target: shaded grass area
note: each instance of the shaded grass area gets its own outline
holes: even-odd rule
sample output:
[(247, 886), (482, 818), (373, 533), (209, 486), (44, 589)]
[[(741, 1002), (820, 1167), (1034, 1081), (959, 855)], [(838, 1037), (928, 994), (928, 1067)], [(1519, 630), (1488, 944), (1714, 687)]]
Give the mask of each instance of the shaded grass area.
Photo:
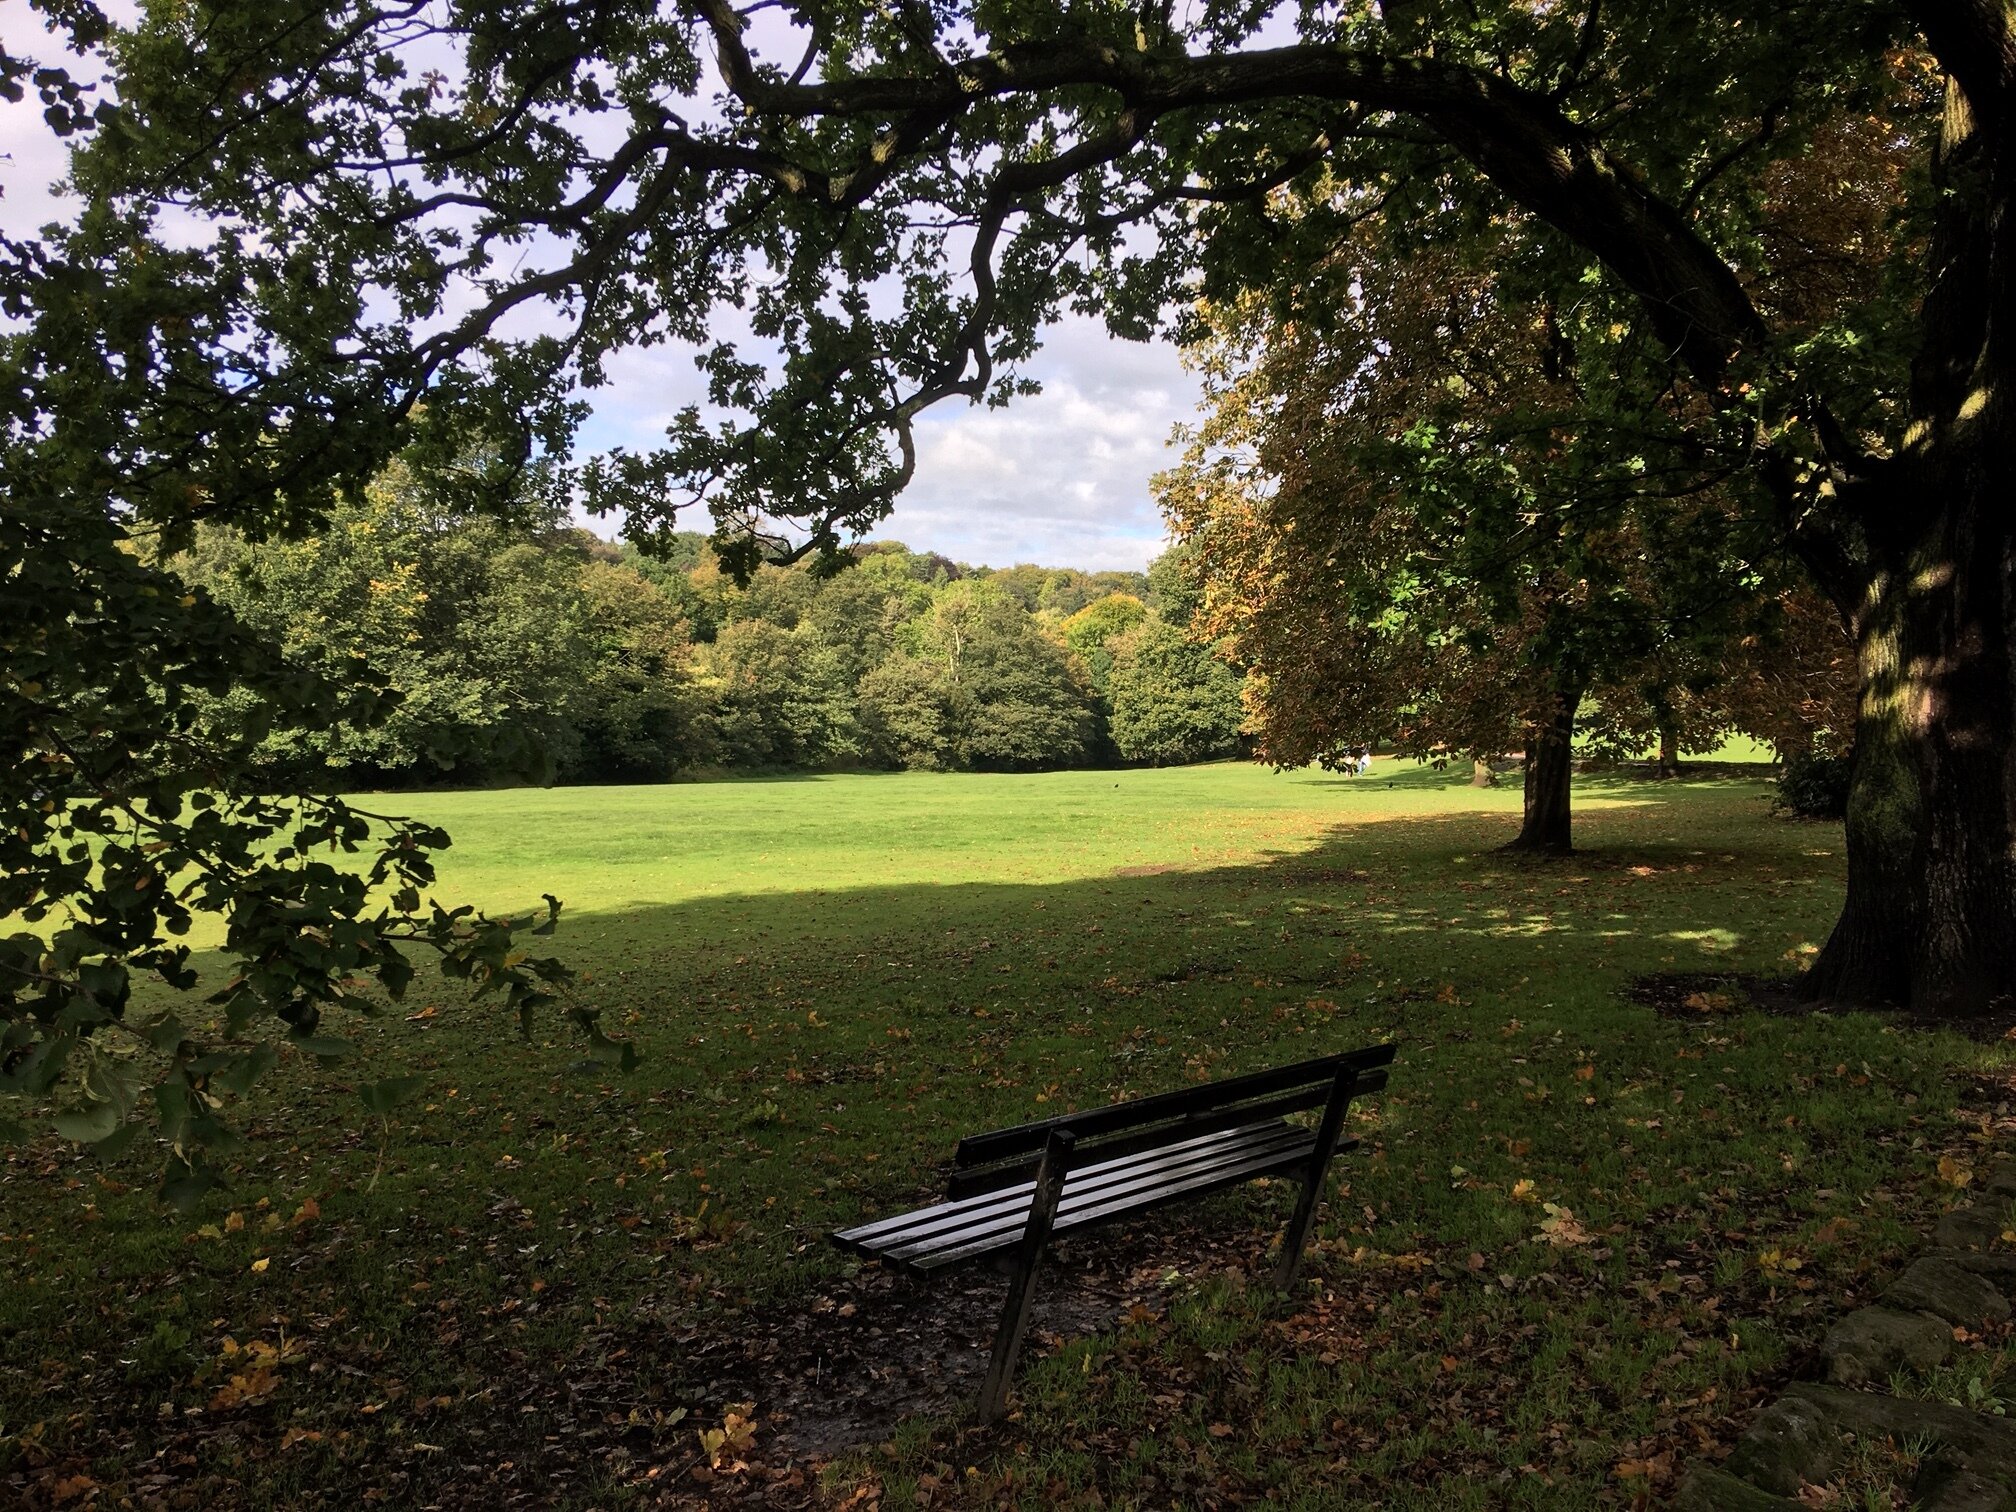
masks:
[[(1617, 994), (1641, 972), (1784, 973), (1823, 939), (1840, 894), (1839, 829), (1770, 820), (1761, 782), (1578, 779), (1580, 857), (1536, 865), (1491, 854), (1516, 828), (1517, 794), (1382, 762), (1371, 780), (1222, 768), (1027, 777), (890, 777), (402, 798), (458, 836), (443, 890), (505, 906), (546, 888), (570, 902), (560, 944), (645, 1064), (619, 1077), (557, 1033), (525, 1047), (490, 1010), (428, 990), (359, 1034), (362, 1064), (341, 1076), (289, 1064), (253, 1104), (233, 1192), (186, 1221), (154, 1207), (142, 1153), (104, 1169), (54, 1144), (11, 1153), (0, 1175), (0, 1499), (80, 1502), (84, 1483), (147, 1505), (645, 1505), (686, 1499), (1026, 1505), (1556, 1506), (1629, 1505), (1665, 1483), (1680, 1455), (1726, 1440), (1746, 1403), (1808, 1357), (1828, 1319), (1868, 1291), (1941, 1199), (1937, 1159), (1994, 1133), (2007, 1053), (1858, 1016), (1791, 1018), (1704, 1009), (1698, 1023), (1660, 1017)], [(1363, 1109), (1302, 1291), (1284, 1313), (1246, 1284), (1288, 1208), (1281, 1188), (1236, 1193), (1125, 1242), (1154, 1301), (1031, 1366), (1017, 1419), (989, 1435), (928, 1417), (818, 1473), (765, 1452), (775, 1430), (759, 1398), (741, 1470), (710, 1477), (697, 1430), (722, 1426), (721, 1394), (692, 1363), (717, 1341), (812, 1319), (847, 1275), (822, 1233), (925, 1196), (958, 1134), (1388, 1037), (1400, 1044), (1390, 1094)], [(423, 1070), (429, 1092), (382, 1125), (358, 1112), (355, 1082)]]

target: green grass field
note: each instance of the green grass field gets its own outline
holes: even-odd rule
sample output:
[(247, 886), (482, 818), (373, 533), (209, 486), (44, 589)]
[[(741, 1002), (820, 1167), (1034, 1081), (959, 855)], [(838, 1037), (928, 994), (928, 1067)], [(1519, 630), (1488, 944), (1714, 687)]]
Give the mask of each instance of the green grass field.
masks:
[[(1618, 992), (1640, 972), (1788, 972), (1823, 939), (1841, 894), (1839, 828), (1774, 819), (1762, 780), (1578, 779), (1578, 858), (1534, 865), (1491, 854), (1517, 827), (1518, 793), (1382, 760), (1368, 779), (1236, 767), (1028, 776), (857, 776), (661, 787), (411, 795), (386, 800), (454, 832), (441, 893), (502, 908), (564, 898), (559, 948), (644, 1061), (628, 1075), (587, 1060), (559, 1025), (524, 1045), (501, 1016), (424, 976), (399, 1010), (357, 1032), (362, 1062), (334, 1074), (289, 1061), (251, 1103), (232, 1191), (186, 1219), (154, 1205), (146, 1151), (104, 1168), (55, 1143), (9, 1153), (0, 1180), (0, 1501), (211, 1505), (618, 1506), (741, 1496), (888, 1505), (1172, 1506), (1259, 1499), (1306, 1507), (1629, 1506), (1667, 1484), (1680, 1457), (1728, 1441), (1756, 1396), (1806, 1363), (1828, 1320), (1879, 1280), (1942, 1200), (1937, 1161), (1989, 1137), (2008, 1052), (1863, 1016), (1657, 1015)], [(1246, 1285), (1288, 1212), (1281, 1188), (1234, 1193), (1126, 1241), (1151, 1266), (1157, 1302), (1025, 1365), (1018, 1418), (988, 1435), (931, 1416), (806, 1478), (767, 1455), (763, 1399), (745, 1469), (705, 1483), (699, 1434), (722, 1410), (693, 1361), (713, 1341), (810, 1326), (846, 1269), (822, 1233), (925, 1195), (959, 1134), (1388, 1037), (1400, 1046), (1389, 1094), (1358, 1113), (1362, 1149), (1340, 1164), (1304, 1290), (1283, 1310)], [(357, 1110), (356, 1082), (417, 1069), (429, 1090), (382, 1127)], [(2004, 1356), (1987, 1350), (1961, 1368), (1996, 1391)]]

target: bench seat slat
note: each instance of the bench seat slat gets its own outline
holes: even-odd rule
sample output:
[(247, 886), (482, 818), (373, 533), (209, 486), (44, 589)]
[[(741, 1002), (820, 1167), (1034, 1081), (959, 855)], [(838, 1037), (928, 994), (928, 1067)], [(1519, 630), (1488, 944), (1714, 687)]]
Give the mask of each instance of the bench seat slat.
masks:
[[(1146, 1150), (1170, 1147), (1207, 1134), (1240, 1128), (1293, 1113), (1320, 1109), (1327, 1102), (1335, 1078), (1331, 1081), (1315, 1083), (1277, 1097), (1158, 1122), (1155, 1126), (1088, 1139), (1080, 1147), (1080, 1157), (1089, 1163), (1102, 1162)], [(1011, 1156), (999, 1164), (955, 1170), (947, 1183), (947, 1200), (981, 1195), (1032, 1181), (1036, 1162), (1031, 1156)], [(1386, 1086), (1385, 1070), (1358, 1071), (1354, 1079), (1353, 1098), (1373, 1095)]]
[[(845, 1230), (833, 1236), (849, 1248), (872, 1247), (876, 1252), (908, 1242), (922, 1234), (948, 1227), (971, 1226), (1010, 1214), (1019, 1222), (1028, 1209), (1034, 1189), (1033, 1181), (1026, 1180), (975, 1196), (944, 1201)], [(1090, 1163), (1068, 1173), (1064, 1197), (1067, 1201), (1101, 1185), (1124, 1180), (1152, 1163), (1210, 1157), (1212, 1151), (1228, 1144), (1239, 1145), (1272, 1138), (1290, 1126), (1277, 1119), (1242, 1129), (1214, 1132), (1147, 1151)]]
[[(1282, 1124), (1246, 1139), (1209, 1143), (1179, 1154), (1160, 1153), (1134, 1162), (1095, 1181), (1075, 1182), (1067, 1178), (1058, 1208), (1058, 1222), (1093, 1204), (1116, 1200), (1133, 1191), (1148, 1189), (1198, 1170), (1214, 1168), (1235, 1160), (1308, 1143), (1309, 1131)], [(1029, 1208), (1026, 1200), (981, 1215), (925, 1225), (921, 1231), (892, 1236), (877, 1247), (898, 1260), (910, 1260), (947, 1245), (976, 1242), (992, 1234), (1005, 1246), (1021, 1231)]]
[[(1146, 1150), (1166, 1148), (1197, 1138), (1272, 1121), (1288, 1115), (1321, 1108), (1329, 1095), (1329, 1084), (1314, 1084), (1281, 1096), (1226, 1109), (1186, 1116), (1143, 1129), (1118, 1132), (1081, 1143), (1079, 1157), (1090, 1163), (1114, 1160)], [(1038, 1157), (1020, 1154), (992, 1166), (959, 1168), (952, 1173), (947, 1184), (947, 1199), (958, 1199), (1032, 1180)]]
[(1390, 1064), (1396, 1051), (1392, 1044), (1384, 1044), (1360, 1050), (1319, 1057), (1292, 1065), (1264, 1070), (1216, 1082), (963, 1138), (954, 1156), (957, 1166), (983, 1165), (1041, 1148), (1051, 1128), (1067, 1128), (1082, 1138), (1203, 1112), (1332, 1078), (1346, 1067), (1367, 1071)]
[[(1010, 1185), (916, 1209), (841, 1231), (833, 1237), (851, 1247), (875, 1241), (892, 1243), (894, 1234), (940, 1223), (978, 1218), (1002, 1211), (1026, 1212), (1035, 1186), (1031, 1178)], [(1260, 1136), (1286, 1126), (1277, 1118), (1242, 1129), (1209, 1131), (1144, 1152), (1131, 1152), (1108, 1159), (1092, 1160), (1070, 1173), (1067, 1183), (1067, 1194), (1103, 1180), (1125, 1175), (1145, 1158), (1181, 1155), (1229, 1139)]]
[[(1228, 1164), (1196, 1169), (1180, 1179), (1144, 1192), (1097, 1203), (1068, 1215), (1060, 1214), (1052, 1230), (1053, 1235), (1094, 1227), (1120, 1216), (1147, 1212), (1168, 1204), (1238, 1185), (1257, 1177), (1300, 1169), (1306, 1165), (1314, 1144), (1314, 1137), (1303, 1130), (1303, 1139), (1272, 1154), (1251, 1156)], [(938, 1252), (907, 1264), (921, 1274), (984, 1257), (998, 1249), (997, 1241)]]
[[(1144, 1208), (1157, 1194), (1172, 1188), (1187, 1190), (1186, 1182), (1213, 1177), (1225, 1170), (1306, 1159), (1312, 1140), (1307, 1130), (1291, 1130), (1272, 1141), (1244, 1146), (1219, 1158), (1201, 1159), (1143, 1174), (1124, 1183), (1075, 1194), (1068, 1207), (1061, 1202), (1052, 1227), (1053, 1234), (1088, 1225), (1088, 1214), (1116, 1214)], [(887, 1255), (897, 1263), (932, 1270), (970, 1256), (982, 1257), (999, 1249), (1020, 1233), (1020, 1219), (1012, 1216), (965, 1229), (948, 1230), (891, 1249)]]
[[(1246, 1137), (1199, 1142), (1173, 1160), (1167, 1151), (1123, 1162), (1090, 1183), (1067, 1182), (1052, 1230), (1053, 1234), (1086, 1228), (1185, 1197), (1244, 1182), (1256, 1176), (1302, 1168), (1313, 1149), (1314, 1134), (1305, 1128), (1280, 1123), (1238, 1132)], [(1026, 1191), (1005, 1202), (945, 1204), (907, 1216), (928, 1220), (908, 1229), (885, 1222), (879, 1233), (862, 1239), (859, 1229), (832, 1236), (843, 1248), (917, 1274), (1006, 1252), (1017, 1242), (1026, 1219), (1031, 1194)]]

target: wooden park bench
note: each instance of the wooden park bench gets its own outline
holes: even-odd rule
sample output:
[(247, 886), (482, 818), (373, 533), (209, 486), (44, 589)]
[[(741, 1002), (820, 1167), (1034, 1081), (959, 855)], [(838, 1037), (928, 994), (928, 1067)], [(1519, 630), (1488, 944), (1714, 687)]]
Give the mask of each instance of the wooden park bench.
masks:
[[(1057, 1236), (1118, 1222), (1180, 1200), (1198, 1197), (1264, 1176), (1286, 1174), (1302, 1185), (1273, 1281), (1285, 1290), (1295, 1279), (1332, 1154), (1357, 1144), (1341, 1132), (1351, 1099), (1383, 1089), (1394, 1047), (1381, 1045), (963, 1138), (944, 1202), (834, 1233), (830, 1237), (840, 1248), (919, 1277), (985, 1260), (1007, 1271), (1011, 1279), (977, 1410), (981, 1423), (1003, 1415), (1045, 1244)], [(1286, 1115), (1321, 1108), (1314, 1129), (1289, 1122)]]

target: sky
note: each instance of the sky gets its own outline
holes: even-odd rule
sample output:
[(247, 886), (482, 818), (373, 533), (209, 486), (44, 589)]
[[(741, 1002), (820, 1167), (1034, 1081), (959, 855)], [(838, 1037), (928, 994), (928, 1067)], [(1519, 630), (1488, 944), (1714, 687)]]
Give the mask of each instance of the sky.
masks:
[[(1200, 387), (1171, 344), (1117, 341), (1096, 320), (1072, 316), (1049, 332), (1044, 349), (1025, 371), (1043, 384), (1043, 392), (999, 410), (953, 401), (926, 413), (917, 426), (918, 463), (914, 481), (873, 535), (977, 565), (1003, 567), (1022, 562), (1096, 570), (1140, 570), (1164, 547), (1164, 526), (1150, 495), (1149, 478), (1178, 459), (1169, 442), (1174, 426), (1195, 419)], [(587, 396), (595, 411), (581, 438), (588, 449), (649, 449), (681, 405), (701, 401), (704, 390), (685, 354), (660, 348), (612, 360), (609, 387)]]
[[(1114, 340), (1097, 321), (1073, 315), (1048, 333), (1044, 349), (1024, 370), (1044, 391), (1001, 410), (946, 403), (919, 420), (917, 474), (892, 515), (872, 534), (973, 564), (1003, 567), (1024, 561), (1094, 570), (1143, 568), (1163, 547), (1164, 529), (1150, 494), (1149, 477), (1177, 460), (1168, 443), (1173, 428), (1194, 418), (1200, 389), (1171, 344)], [(661, 442), (665, 425), (682, 404), (702, 401), (704, 391), (686, 354), (659, 349), (611, 360), (611, 386), (586, 396), (596, 412), (582, 434), (584, 448), (648, 451)], [(14, 233), (29, 232), (62, 213), (62, 202), (47, 191), (64, 171), (62, 148), (45, 127), (32, 91), (19, 106), (0, 102), (0, 225)], [(41, 29), (25, 0), (0, 0), (0, 31), (17, 41)], [(590, 521), (593, 527), (613, 534), (615, 521)], [(697, 517), (690, 527), (705, 530), (711, 522)]]

